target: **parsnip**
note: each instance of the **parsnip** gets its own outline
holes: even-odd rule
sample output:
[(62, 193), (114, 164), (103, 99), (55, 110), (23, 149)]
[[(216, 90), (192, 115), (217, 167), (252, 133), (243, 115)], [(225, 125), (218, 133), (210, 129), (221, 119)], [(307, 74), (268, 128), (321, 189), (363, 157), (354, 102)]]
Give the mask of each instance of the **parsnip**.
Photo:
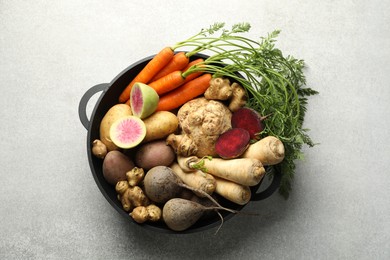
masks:
[(223, 179), (222, 178), (214, 177), (216, 181), (216, 186), (215, 193), (216, 193), (228, 200), (240, 205), (244, 205), (248, 203), (250, 201), (251, 195), (251, 191), (249, 187), (247, 186), (241, 185), (234, 182)]
[(256, 159), (260, 160), (263, 165), (274, 165), (279, 163), (283, 160), (285, 155), (285, 151), (283, 143), (277, 138), (273, 136), (268, 136), (263, 138), (255, 143), (251, 144), (241, 157), (244, 158), (249, 158)]
[(177, 156), (177, 161), (181, 169), (185, 172), (192, 172), (197, 170), (191, 167), (191, 166), (193, 163), (197, 163), (199, 160), (199, 158), (195, 156), (183, 157), (185, 156)]
[[(227, 160), (219, 158), (212, 158), (211, 160), (207, 159), (202, 159), (202, 171), (204, 171), (218, 177), (235, 182), (236, 183), (247, 186), (253, 186), (258, 184), (261, 180), (265, 174), (265, 170), (260, 160), (249, 158), (239, 158), (231, 159)], [(199, 163), (191, 163), (191, 168), (196, 168), (199, 164)]]
[[(183, 181), (183, 183), (189, 186), (199, 190), (202, 190), (208, 194), (212, 194), (214, 192), (215, 188), (215, 180), (213, 176), (207, 173), (205, 173), (199, 170), (196, 170), (192, 172), (184, 172), (182, 168), (177, 163), (173, 163), (170, 167), (176, 176)], [(201, 196), (200, 194), (197, 195)]]

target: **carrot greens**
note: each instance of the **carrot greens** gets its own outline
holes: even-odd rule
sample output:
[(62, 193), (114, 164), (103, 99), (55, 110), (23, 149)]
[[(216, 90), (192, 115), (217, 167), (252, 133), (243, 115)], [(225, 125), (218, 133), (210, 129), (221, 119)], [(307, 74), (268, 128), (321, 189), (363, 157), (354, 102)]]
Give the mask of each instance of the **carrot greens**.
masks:
[(273, 135), (281, 140), (285, 146), (286, 152), (285, 158), (281, 163), (270, 168), (271, 174), (278, 168), (282, 175), (282, 182), (279, 190), (280, 194), (287, 198), (292, 188), (291, 184), (296, 170), (295, 160), (303, 158), (302, 147), (305, 144), (311, 147), (315, 145), (308, 134), (308, 129), (303, 128), (303, 122), (307, 108), (308, 96), (318, 94), (318, 92), (306, 86), (306, 80), (303, 71), (305, 67), (304, 61), (289, 55), (285, 56), (275, 45), (276, 39), (280, 33), (279, 29), (274, 31), (256, 41), (240, 35), (250, 30), (250, 23), (235, 23), (230, 30), (225, 28), (225, 23), (216, 23), (207, 28), (202, 30), (197, 34), (175, 45), (172, 49), (178, 49), (184, 47), (190, 47), (195, 48), (188, 54), (207, 51), (212, 54), (202, 62), (192, 66), (182, 74), (185, 76), (197, 72), (211, 73), (215, 77), (221, 76), (230, 78), (241, 84), (247, 92), (249, 98), (247, 106), (253, 108), (262, 115), (270, 115), (266, 121), (265, 127), (260, 136)]

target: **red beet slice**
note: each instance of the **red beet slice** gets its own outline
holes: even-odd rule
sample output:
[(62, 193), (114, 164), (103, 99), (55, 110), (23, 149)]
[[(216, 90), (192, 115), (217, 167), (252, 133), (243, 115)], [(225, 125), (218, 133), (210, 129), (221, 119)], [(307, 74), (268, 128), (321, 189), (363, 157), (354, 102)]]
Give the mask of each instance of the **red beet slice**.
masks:
[(232, 116), (231, 123), (233, 128), (240, 128), (244, 129), (248, 131), (251, 139), (256, 139), (256, 140), (260, 139), (258, 135), (264, 128), (264, 124), (263, 126), (262, 119), (263, 119), (259, 113), (253, 109), (244, 107), (246, 108), (241, 108), (235, 112), (234, 112)]
[(221, 158), (225, 159), (229, 159), (236, 158), (243, 154), (249, 145), (250, 139), (250, 135), (248, 131), (244, 129), (240, 128), (233, 128), (221, 134), (217, 140), (215, 147), (216, 152)]

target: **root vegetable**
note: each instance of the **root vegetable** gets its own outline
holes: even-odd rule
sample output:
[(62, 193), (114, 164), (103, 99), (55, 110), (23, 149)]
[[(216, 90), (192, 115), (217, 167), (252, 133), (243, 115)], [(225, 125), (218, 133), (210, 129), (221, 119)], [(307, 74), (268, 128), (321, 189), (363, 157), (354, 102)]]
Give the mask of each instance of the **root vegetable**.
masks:
[(144, 138), (146, 134), (146, 127), (143, 121), (139, 118), (135, 116), (128, 116), (119, 119), (112, 124), (110, 128), (110, 137), (112, 141), (117, 147), (125, 149), (129, 149), (134, 147), (141, 143)]
[(147, 118), (144, 119), (144, 123), (146, 127), (146, 135), (144, 139), (143, 138), (143, 143), (149, 142), (155, 140), (166, 138), (169, 134), (174, 133), (177, 129), (179, 125), (179, 121), (175, 114), (167, 111), (157, 111)]
[(108, 152), (103, 161), (103, 168), (102, 166), (103, 176), (106, 181), (112, 185), (117, 185), (115, 184), (119, 181), (126, 180), (126, 173), (132, 169), (133, 169), (135, 165), (134, 164), (132, 160), (121, 152), (116, 150)]
[(202, 190), (196, 189), (185, 184), (177, 177), (171, 168), (164, 166), (156, 166), (149, 170), (146, 174), (144, 180), (144, 186), (145, 192), (147, 197), (154, 202), (159, 203), (164, 203), (173, 198), (181, 197), (181, 195), (184, 191), (186, 189), (190, 190), (196, 193), (200, 193), (212, 201), (216, 206), (222, 207), (217, 201), (208, 194)]
[(177, 115), (182, 130), (179, 136), (171, 136), (167, 139), (167, 143), (172, 146), (175, 151), (177, 151), (178, 155), (184, 156), (195, 155), (199, 157), (208, 156), (216, 156), (215, 147), (215, 143), (220, 134), (231, 128), (231, 111), (224, 105), (221, 102), (213, 100), (208, 100), (203, 97), (189, 101), (180, 108)]
[(162, 214), (162, 210), (157, 206), (153, 204), (146, 206), (148, 213), (148, 220), (155, 222), (161, 219)]
[(250, 201), (251, 195), (251, 191), (249, 187), (247, 186), (241, 185), (234, 182), (223, 179), (222, 178), (214, 177), (215, 178), (216, 186), (215, 193), (216, 193), (228, 200), (240, 205), (244, 205), (248, 203)]
[(195, 168), (199, 167), (199, 163), (201, 163), (202, 167), (209, 173), (215, 176), (238, 183), (239, 184), (247, 186), (253, 186), (258, 184), (261, 180), (265, 174), (265, 170), (260, 160), (249, 158), (238, 158), (227, 160), (219, 158), (214, 158), (210, 160), (206, 159), (201, 160), (197, 163), (192, 163), (191, 167)]
[(108, 151), (116, 150), (120, 150), (119, 149), (112, 141), (110, 137), (110, 128), (113, 123), (119, 119), (128, 116), (132, 115), (132, 112), (130, 106), (126, 104), (116, 104), (109, 109), (101, 120), (99, 129), (100, 139), (106, 146)]
[(134, 221), (140, 224), (146, 222), (148, 218), (148, 212), (145, 206), (137, 206), (139, 207), (135, 207), (129, 215), (133, 218)]
[(231, 98), (232, 94), (232, 87), (231, 87), (229, 79), (225, 78), (217, 77), (211, 79), (209, 88), (208, 88), (204, 94), (204, 95), (206, 99), (221, 100), (227, 100)]
[(227, 131), (220, 135), (216, 142), (215, 147), (216, 152), (221, 158), (226, 159), (231, 159), (236, 158), (243, 154), (249, 145), (250, 139), (250, 135), (248, 131), (244, 129), (240, 128), (234, 128)]
[(93, 141), (92, 146), (92, 151), (93, 155), (97, 157), (97, 158), (104, 159), (108, 151), (106, 146), (103, 142), (98, 139), (97, 139)]
[(233, 128), (240, 128), (244, 129), (248, 131), (250, 135), (250, 138), (254, 140), (259, 140), (260, 138), (259, 134), (263, 131), (264, 127), (263, 121), (267, 116), (263, 117), (255, 110), (250, 108), (244, 107), (246, 108), (241, 108), (236, 111), (232, 115), (231, 123)]
[(188, 135), (179, 135), (171, 134), (167, 137), (166, 142), (166, 144), (170, 145), (173, 149), (176, 154), (180, 156), (184, 156), (186, 157), (195, 154), (197, 154), (198, 150), (198, 147), (192, 138)]
[[(199, 162), (199, 158), (195, 156), (183, 157), (185, 156), (177, 156), (177, 160), (178, 164), (183, 171), (188, 172), (192, 172), (196, 170), (196, 169), (192, 168), (191, 166), (194, 164)], [(199, 164), (197, 169), (199, 169), (200, 171), (200, 166)]]
[(162, 213), (161, 209), (157, 206), (153, 204), (151, 204), (147, 206), (141, 206), (135, 207), (131, 213), (129, 215), (138, 223), (143, 223), (147, 221), (150, 221), (155, 222), (160, 220), (162, 215)]
[(251, 158), (256, 159), (261, 161), (263, 165), (274, 165), (279, 163), (283, 160), (285, 155), (285, 151), (283, 143), (277, 138), (273, 136), (268, 136), (250, 145), (243, 155), (240, 157), (247, 158)]
[(228, 107), (230, 111), (234, 112), (241, 108), (246, 104), (247, 98), (245, 89), (236, 82), (233, 82), (231, 85), (228, 78), (216, 77), (218, 78), (213, 78), (210, 82), (210, 87), (206, 91), (204, 95), (206, 99), (213, 100), (230, 100)]
[(142, 206), (146, 206), (150, 204), (149, 198), (146, 196), (142, 189), (138, 186), (133, 186), (135, 187), (129, 187), (128, 190), (128, 194), (129, 200), (132, 206), (135, 207)]
[[(183, 231), (189, 228), (197, 222), (202, 216), (205, 212), (209, 211), (224, 210), (228, 210), (229, 212), (236, 213), (236, 211), (229, 210), (223, 207), (206, 207), (200, 204), (193, 201), (188, 200), (179, 198), (173, 198), (166, 202), (163, 208), (162, 213), (162, 217), (167, 226), (171, 229), (175, 231)], [(221, 217), (221, 218), (223, 222), (223, 218)]]
[[(184, 172), (182, 168), (176, 163), (173, 163), (170, 167), (173, 171), (176, 176), (185, 184), (198, 190), (201, 190), (211, 195), (214, 192), (215, 188), (215, 180), (213, 176), (207, 173), (205, 173), (199, 170), (196, 170), (192, 172)], [(197, 193), (198, 195), (202, 197), (204, 195)]]
[(234, 82), (232, 85), (232, 96), (228, 108), (233, 112), (234, 112), (243, 107), (244, 107), (247, 102), (247, 97), (245, 89), (237, 83)]
[(126, 174), (128, 186), (135, 186), (139, 184), (143, 179), (145, 174), (143, 169), (138, 167), (134, 167), (132, 170), (127, 172)]
[(137, 150), (134, 159), (135, 164), (139, 167), (147, 171), (155, 166), (161, 165), (164, 166), (169, 166), (175, 159), (176, 155), (172, 147), (166, 144), (165, 140), (156, 140), (141, 145)]
[(133, 209), (133, 205), (131, 204), (130, 197), (130, 190), (128, 189), (126, 189), (123, 194), (119, 195), (119, 199), (121, 202), (123, 209), (127, 212), (131, 211)]
[(126, 180), (117, 182), (116, 186), (115, 187), (116, 192), (120, 195), (123, 195), (128, 188), (129, 188), (129, 184), (128, 181), (124, 181)]

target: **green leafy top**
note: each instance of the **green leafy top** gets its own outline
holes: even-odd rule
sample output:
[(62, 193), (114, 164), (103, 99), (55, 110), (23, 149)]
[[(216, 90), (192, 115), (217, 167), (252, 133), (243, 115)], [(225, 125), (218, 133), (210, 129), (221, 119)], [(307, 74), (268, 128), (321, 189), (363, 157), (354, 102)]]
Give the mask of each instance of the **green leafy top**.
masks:
[[(308, 134), (308, 129), (303, 129), (303, 123), (307, 107), (308, 97), (319, 93), (314, 90), (305, 86), (306, 81), (303, 71), (305, 67), (304, 61), (290, 56), (284, 56), (281, 50), (275, 46), (276, 40), (280, 33), (279, 29), (274, 31), (256, 41), (239, 35), (248, 32), (251, 28), (249, 23), (242, 23), (234, 24), (230, 30), (225, 29), (225, 23), (215, 23), (206, 29), (202, 29), (199, 33), (188, 39), (177, 44), (174, 48), (187, 47), (195, 48), (187, 54), (191, 55), (206, 50), (210, 51), (214, 54), (207, 58), (203, 64), (191, 67), (183, 76), (198, 71), (210, 72), (216, 77), (220, 76), (229, 77), (242, 85), (246, 90), (249, 98), (247, 106), (253, 108), (263, 115), (270, 115), (266, 121), (266, 126), (260, 136), (272, 135), (278, 137), (285, 145), (285, 158), (276, 168), (282, 172), (282, 181), (279, 191), (286, 199), (289, 195), (296, 167), (295, 160), (303, 158), (302, 147), (305, 143), (311, 147), (315, 145)], [(214, 35), (220, 31), (219, 37)]]

